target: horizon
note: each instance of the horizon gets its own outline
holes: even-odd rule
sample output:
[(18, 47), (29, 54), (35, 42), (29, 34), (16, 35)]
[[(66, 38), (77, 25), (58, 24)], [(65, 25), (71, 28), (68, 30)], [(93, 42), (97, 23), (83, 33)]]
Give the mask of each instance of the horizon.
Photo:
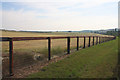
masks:
[[(48, 30), (21, 30), (9, 29), (2, 29), (4, 28), (0, 29), (0, 30), (13, 31), (23, 31), (24, 33), (24, 31), (28, 32), (26, 31), (31, 32), (29, 31), (33, 32), (31, 31), (35, 32), (33, 31), (38, 32), (40, 32), (38, 31), (43, 32), (69, 32), (70, 30), (53, 30), (54, 31), (50, 30), (52, 31)], [(71, 31), (71, 32), (75, 32), (86, 31), (95, 31), (106, 30), (104, 31), (109, 30), (113, 29), (111, 30), (116, 29), (120, 29), (118, 28), (111, 28), (109, 29), (103, 29), (93, 30), (87, 29), (89, 30), (85, 29), (87, 30), (78, 30), (74, 31), (76, 30), (71, 30)]]

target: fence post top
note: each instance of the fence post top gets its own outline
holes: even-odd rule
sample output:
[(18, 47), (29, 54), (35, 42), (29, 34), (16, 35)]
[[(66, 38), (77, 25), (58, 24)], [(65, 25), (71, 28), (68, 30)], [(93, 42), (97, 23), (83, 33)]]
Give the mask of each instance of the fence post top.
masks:
[(8, 38), (10, 42), (11, 40), (12, 42), (13, 38)]
[(69, 38), (71, 37), (66, 37)]
[(51, 37), (48, 37), (49, 40)]

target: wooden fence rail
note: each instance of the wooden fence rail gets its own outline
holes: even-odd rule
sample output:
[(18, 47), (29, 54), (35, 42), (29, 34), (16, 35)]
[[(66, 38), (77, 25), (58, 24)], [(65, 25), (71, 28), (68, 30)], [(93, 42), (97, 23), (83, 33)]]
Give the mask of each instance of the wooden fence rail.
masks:
[(90, 47), (91, 38), (93, 38), (93, 42), (92, 40), (93, 44), (91, 45), (95, 45), (95, 40), (94, 40), (96, 37), (96, 44), (100, 43), (99, 44), (101, 43), (115, 39), (117, 38), (115, 36), (109, 37), (95, 36), (70, 36), (68, 37), (0, 37), (0, 41), (9, 41), (9, 73), (11, 77), (13, 74), (13, 41), (17, 41), (32, 40), (41, 40), (48, 39), (48, 60), (51, 60), (51, 39), (67, 39), (67, 54), (70, 54), (70, 39), (73, 38), (77, 38), (77, 50), (79, 50), (79, 46), (80, 42), (79, 44), (79, 38), (83, 38), (84, 39), (83, 48), (87, 47), (86, 46), (85, 43), (86, 45), (86, 38), (90, 38), (89, 39), (88, 47)]

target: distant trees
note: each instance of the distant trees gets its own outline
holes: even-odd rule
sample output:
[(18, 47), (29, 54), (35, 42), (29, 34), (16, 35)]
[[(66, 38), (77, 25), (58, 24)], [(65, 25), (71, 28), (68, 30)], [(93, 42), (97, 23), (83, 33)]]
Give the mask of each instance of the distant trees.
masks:
[(73, 31), (69, 31), (67, 32), (71, 32)]
[(116, 31), (108, 31), (104, 34), (109, 35), (118, 36), (118, 31), (114, 30)]
[(92, 31), (90, 32), (93, 33), (94, 32), (95, 33), (108, 35), (118, 36), (119, 31), (116, 27), (115, 29), (104, 30)]

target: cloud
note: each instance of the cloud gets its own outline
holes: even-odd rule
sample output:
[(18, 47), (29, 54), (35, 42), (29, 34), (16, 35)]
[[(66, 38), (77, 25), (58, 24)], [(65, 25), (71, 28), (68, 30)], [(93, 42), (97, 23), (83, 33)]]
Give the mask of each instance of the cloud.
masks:
[[(50, 9), (52, 7), (58, 8), (59, 7), (74, 7), (77, 5), (75, 4), (82, 3), (77, 7), (86, 8), (93, 7), (106, 3), (116, 2), (116, 3), (120, 0), (2, 0), (2, 2), (23, 2), (19, 4), (22, 5), (23, 5), (35, 8), (41, 8), (45, 9), (49, 8)], [(40, 4), (41, 2), (41, 6)]]
[[(3, 10), (2, 20), (3, 22), (3, 28), (9, 29), (24, 30), (76, 30), (93, 29), (103, 29), (113, 28), (117, 27), (117, 15), (115, 16), (111, 16), (112, 13), (110, 13), (106, 16), (107, 15), (90, 15), (88, 9), (92, 10), (93, 8), (94, 7), (103, 6), (103, 4), (108, 3), (117, 3), (117, 0), (68, 0), (50, 0), (52, 1), (44, 0), (33, 0), (24, 2), (26, 1), (24, 0), (23, 2), (18, 0), (18, 3), (13, 3), (16, 7), (18, 6), (22, 6), (22, 8), (18, 8), (18, 10), (11, 9), (7, 10)], [(10, 0), (14, 2), (16, 0)], [(76, 9), (77, 9), (77, 11), (73, 11)], [(86, 13), (87, 13), (87, 15), (83, 15)], [(27, 8), (27, 9), (24, 8), (28, 7)], [(96, 13), (96, 11), (93, 12)], [(2, 1), (5, 2), (4, 0)]]
[(37, 16), (40, 14), (36, 15), (38, 14), (34, 12), (24, 12), (21, 10), (19, 11), (4, 11), (3, 14), (3, 27), (8, 29), (25, 30), (78, 30), (89, 29), (93, 29), (112, 28), (115, 26), (117, 26), (117, 21), (116, 17), (108, 16), (66, 16), (66, 15), (62, 17), (54, 17), (50, 18), (52, 17), (43, 18), (39, 18), (35, 17)]

